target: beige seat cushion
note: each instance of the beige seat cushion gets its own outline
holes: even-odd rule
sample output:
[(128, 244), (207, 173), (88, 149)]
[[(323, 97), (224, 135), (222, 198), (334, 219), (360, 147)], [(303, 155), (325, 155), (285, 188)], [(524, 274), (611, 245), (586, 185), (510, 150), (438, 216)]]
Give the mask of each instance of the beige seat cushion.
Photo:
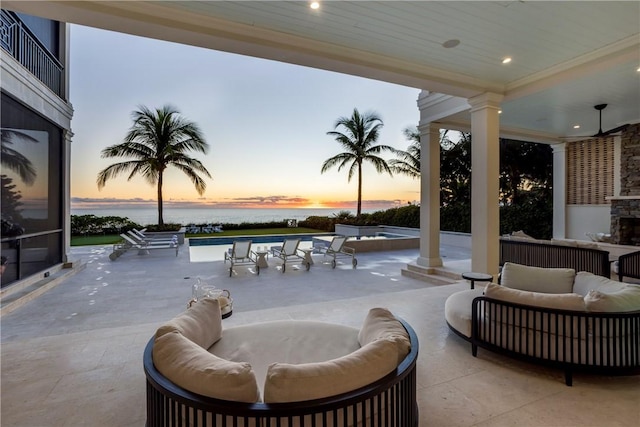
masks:
[(358, 335), (358, 339), (360, 346), (364, 346), (378, 339), (390, 338), (397, 338), (398, 348), (398, 363), (400, 363), (406, 356), (409, 353), (411, 345), (409, 335), (402, 325), (388, 309), (382, 308), (372, 308), (369, 312), (363, 323)]
[(269, 366), (264, 389), (264, 399), (266, 403), (302, 401), (332, 396), (357, 389), (377, 381), (396, 369), (397, 365), (397, 338), (382, 338), (369, 343), (351, 354), (329, 361), (314, 363), (297, 364), (275, 363)]
[(188, 339), (205, 349), (207, 349), (222, 337), (222, 321), (220, 307), (217, 299), (209, 298), (202, 298), (183, 313), (161, 326), (156, 332), (156, 339), (169, 332), (178, 332)]
[(606, 293), (614, 293), (625, 289), (627, 285), (625, 283), (613, 280), (588, 272), (578, 272), (575, 278), (573, 292), (574, 292), (586, 297), (590, 290), (594, 290)]
[(586, 310), (584, 299), (581, 295), (574, 293), (556, 294), (525, 291), (517, 289), (513, 289), (495, 284), (489, 283), (485, 290), (485, 296), (493, 299), (532, 306), (565, 310), (582, 311)]
[(501, 284), (505, 287), (533, 292), (562, 294), (567, 293), (572, 293), (575, 274), (575, 270), (567, 268), (544, 268), (527, 266), (508, 262), (506, 262), (503, 267), (501, 275)]
[(327, 361), (347, 355), (361, 348), (357, 339), (359, 329), (348, 326), (314, 321), (285, 320), (258, 323), (225, 329), (223, 338), (209, 348), (209, 352), (221, 358), (237, 362), (246, 362), (251, 364), (260, 387), (264, 384), (267, 374), (267, 369), (270, 364), (277, 362), (295, 364)]
[(153, 351), (153, 362), (158, 371), (175, 384), (189, 391), (205, 396), (232, 401), (243, 402), (260, 402), (260, 394), (255, 375), (250, 365), (246, 363), (231, 362), (217, 357), (176, 331), (165, 333), (155, 339)]
[(586, 304), (586, 310), (594, 312), (623, 312), (640, 311), (640, 286), (629, 284), (622, 289), (611, 293), (607, 293), (597, 290), (591, 290), (584, 299)]

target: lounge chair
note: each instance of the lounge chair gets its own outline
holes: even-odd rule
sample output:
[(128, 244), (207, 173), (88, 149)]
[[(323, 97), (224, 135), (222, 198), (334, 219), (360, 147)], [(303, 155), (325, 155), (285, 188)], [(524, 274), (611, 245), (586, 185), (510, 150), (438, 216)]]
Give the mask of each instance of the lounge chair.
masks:
[(239, 240), (233, 242), (233, 246), (224, 256), (224, 264), (228, 260), (230, 261), (231, 265), (229, 269), (229, 276), (232, 277), (234, 266), (239, 265), (254, 265), (258, 276), (260, 272), (260, 268), (257, 261), (257, 254), (251, 250), (252, 240)]
[(178, 238), (176, 234), (172, 238), (162, 237), (156, 238), (146, 237), (142, 237), (135, 229), (128, 231), (129, 236), (136, 242), (141, 245), (148, 244), (167, 244), (175, 242), (176, 243), (178, 242)]
[(186, 227), (186, 233), (193, 234), (199, 234), (201, 231), (201, 227), (194, 224), (188, 224)]
[(324, 257), (332, 257), (331, 264), (332, 268), (336, 268), (338, 258), (347, 257), (351, 258), (351, 263), (354, 269), (356, 268), (357, 262), (355, 255), (355, 249), (345, 246), (345, 244), (349, 237), (343, 236), (334, 236), (330, 244), (326, 247), (319, 247), (317, 248), (320, 252), (324, 254)]
[(282, 259), (283, 262), (282, 267), (282, 272), (284, 273), (286, 269), (286, 263), (289, 262), (300, 261), (305, 267), (307, 271), (311, 268), (311, 264), (306, 257), (303, 251), (298, 248), (301, 239), (285, 239), (282, 246), (277, 246), (271, 247), (272, 256)]
[(179, 247), (177, 240), (170, 242), (158, 242), (150, 244), (148, 243), (139, 243), (134, 240), (126, 234), (119, 234), (124, 240), (124, 242), (116, 245), (114, 245), (114, 253), (123, 253), (130, 249), (138, 249), (138, 255), (148, 254), (150, 250), (163, 249), (174, 249), (177, 257), (178, 253)]

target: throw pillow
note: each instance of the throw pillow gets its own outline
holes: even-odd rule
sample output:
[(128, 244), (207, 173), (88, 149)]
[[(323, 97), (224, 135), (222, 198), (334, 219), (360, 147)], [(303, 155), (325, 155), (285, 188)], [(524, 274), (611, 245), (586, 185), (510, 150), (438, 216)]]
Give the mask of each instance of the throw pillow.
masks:
[(586, 296), (592, 289), (606, 293), (612, 293), (624, 290), (627, 284), (588, 272), (578, 272), (575, 277), (573, 291), (581, 295)]
[(159, 372), (175, 384), (189, 391), (205, 396), (232, 401), (253, 403), (260, 401), (260, 393), (252, 366), (247, 363), (232, 362), (217, 357), (179, 333), (175, 331), (166, 333), (155, 339), (153, 351), (153, 362)]
[(355, 390), (370, 384), (382, 378), (394, 370), (397, 366), (397, 344), (394, 338), (384, 338), (373, 341), (350, 354), (342, 357), (324, 362), (299, 364), (273, 363), (268, 368), (264, 391), (264, 403), (303, 401), (328, 397)]
[(640, 286), (636, 285), (626, 285), (624, 289), (611, 293), (606, 293), (596, 290), (590, 290), (584, 299), (587, 311), (598, 312), (623, 312), (640, 311)]
[(563, 268), (544, 268), (527, 266), (508, 262), (506, 262), (502, 268), (501, 277), (501, 284), (505, 287), (527, 291), (545, 293), (560, 294), (571, 293), (573, 289), (575, 273), (575, 269)]
[(183, 335), (188, 339), (205, 349), (209, 348), (222, 337), (222, 319), (220, 306), (217, 299), (209, 298), (204, 298), (199, 300), (183, 313), (160, 327), (156, 332), (156, 338), (170, 332), (177, 332)]
[(547, 293), (533, 292), (509, 288), (492, 283), (488, 283), (484, 293), (488, 297), (499, 300), (532, 306), (557, 309), (579, 311), (585, 311), (585, 303), (584, 299), (581, 295), (574, 293), (553, 294)]
[(358, 335), (358, 341), (360, 346), (364, 346), (376, 340), (388, 338), (395, 338), (398, 345), (398, 364), (402, 361), (410, 351), (411, 345), (409, 335), (402, 325), (389, 310), (382, 308), (372, 308), (369, 312), (363, 323)]

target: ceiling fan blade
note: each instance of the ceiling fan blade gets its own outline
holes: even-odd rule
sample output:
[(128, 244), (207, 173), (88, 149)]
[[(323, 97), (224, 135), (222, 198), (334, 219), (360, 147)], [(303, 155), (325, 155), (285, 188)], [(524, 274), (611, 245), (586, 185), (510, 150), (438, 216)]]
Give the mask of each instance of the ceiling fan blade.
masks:
[(630, 124), (625, 124), (620, 126), (619, 126), (603, 132), (603, 135), (609, 135), (617, 133), (626, 129), (629, 125)]

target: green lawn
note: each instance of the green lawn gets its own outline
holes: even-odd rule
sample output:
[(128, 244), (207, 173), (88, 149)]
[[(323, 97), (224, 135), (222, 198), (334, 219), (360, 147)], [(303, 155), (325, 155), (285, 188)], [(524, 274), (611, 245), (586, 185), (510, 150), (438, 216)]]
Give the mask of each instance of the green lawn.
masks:
[[(186, 238), (193, 237), (215, 237), (236, 236), (249, 235), (294, 234), (325, 233), (325, 231), (308, 228), (298, 227), (293, 228), (280, 228), (258, 229), (249, 229), (225, 231), (218, 233), (207, 234), (203, 233), (195, 234), (186, 234)], [(71, 236), (71, 246), (104, 245), (114, 244), (123, 240), (119, 235), (102, 235), (100, 236)]]

